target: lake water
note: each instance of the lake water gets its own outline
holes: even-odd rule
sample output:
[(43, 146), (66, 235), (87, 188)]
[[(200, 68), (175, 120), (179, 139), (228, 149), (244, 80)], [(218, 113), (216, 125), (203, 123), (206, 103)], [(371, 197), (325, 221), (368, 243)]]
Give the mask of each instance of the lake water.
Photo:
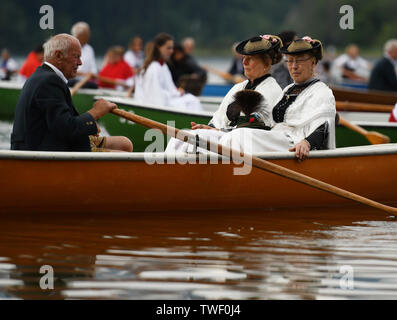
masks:
[[(0, 299), (140, 299), (144, 300), (179, 299), (239, 299), (397, 299), (397, 222), (383, 212), (361, 206), (335, 209), (324, 208), (253, 212), (211, 212), (193, 213), (183, 212), (129, 215), (125, 214), (91, 215), (76, 210), (68, 215), (58, 215), (55, 207), (52, 215), (35, 215), (28, 213), (12, 216), (2, 215), (0, 225)], [(9, 149), (10, 122), (0, 122), (0, 148)]]

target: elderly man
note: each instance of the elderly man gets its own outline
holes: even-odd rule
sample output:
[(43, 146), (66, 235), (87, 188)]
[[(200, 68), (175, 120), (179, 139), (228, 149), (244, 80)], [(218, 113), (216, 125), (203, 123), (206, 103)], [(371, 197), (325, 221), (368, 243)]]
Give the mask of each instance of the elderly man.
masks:
[(384, 47), (384, 57), (377, 62), (371, 73), (370, 79), (368, 87), (370, 89), (376, 90), (391, 91), (397, 91), (397, 78), (396, 74), (397, 54), (397, 39), (392, 39), (387, 41)]
[[(44, 45), (44, 64), (38, 68), (26, 82), (20, 94), (16, 109), (13, 130), (11, 136), (11, 149), (16, 150), (61, 151), (91, 151), (89, 135), (96, 135), (99, 131), (96, 120), (113, 110), (117, 106), (103, 99), (96, 102), (88, 112), (80, 115), (74, 108), (69, 88), (67, 86), (67, 80), (76, 76), (77, 70), (81, 63), (81, 47), (79, 41), (73, 36), (66, 34), (58, 34), (47, 41)], [(107, 137), (102, 143), (105, 148), (123, 151), (132, 151), (132, 145), (128, 138), (122, 137)]]
[[(71, 30), (71, 34), (78, 39), (81, 45), (81, 50), (82, 52), (81, 57), (82, 65), (78, 68), (77, 72), (77, 76), (75, 79), (71, 79), (68, 84), (72, 86), (76, 83), (83, 78), (84, 75), (90, 73), (96, 76), (97, 69), (94, 51), (92, 47), (89, 43), (91, 33), (89, 25), (85, 22), (77, 22), (72, 26)], [(95, 81), (89, 81), (82, 87), (87, 88), (96, 88), (98, 87)]]

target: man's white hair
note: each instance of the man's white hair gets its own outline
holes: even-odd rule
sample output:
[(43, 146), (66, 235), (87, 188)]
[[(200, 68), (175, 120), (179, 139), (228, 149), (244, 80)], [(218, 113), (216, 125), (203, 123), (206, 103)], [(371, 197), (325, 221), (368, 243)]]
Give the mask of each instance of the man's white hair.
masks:
[(193, 37), (187, 37), (183, 39), (182, 43), (183, 45), (188, 44), (189, 44), (189, 43), (194, 45), (195, 43), (195, 41)]
[(387, 41), (384, 46), (384, 52), (386, 53), (390, 51), (393, 47), (397, 47), (397, 39), (391, 39)]
[(89, 25), (85, 22), (78, 22), (74, 24), (71, 29), (71, 34), (75, 37), (76, 37), (81, 34), (85, 32), (85, 31), (89, 31), (90, 29)]
[(44, 43), (43, 48), (44, 46), (44, 60), (46, 60), (54, 58), (54, 55), (56, 51), (60, 51), (67, 57), (69, 50), (70, 47), (73, 41), (77, 41), (79, 44), (78, 39), (68, 34), (64, 33), (63, 34), (59, 34), (52, 37)]

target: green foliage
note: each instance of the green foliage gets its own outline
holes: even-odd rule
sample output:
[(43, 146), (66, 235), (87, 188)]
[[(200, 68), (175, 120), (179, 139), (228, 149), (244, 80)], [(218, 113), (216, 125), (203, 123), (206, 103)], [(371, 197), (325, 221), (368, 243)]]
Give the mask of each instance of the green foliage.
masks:
[[(258, 34), (275, 34), (285, 29), (296, 30), (300, 36), (307, 35), (320, 39), (326, 45), (332, 44), (342, 48), (350, 42), (354, 42), (365, 48), (379, 48), (380, 53), (384, 42), (389, 38), (396, 37), (397, 23), (394, 16), (397, 11), (397, 2), (393, 0), (336, 0), (332, 1), (292, 0), (243, 0), (147, 0), (143, 1), (127, 0), (100, 1), (94, 0), (2, 0), (0, 26), (0, 47), (8, 47), (16, 53), (25, 54), (53, 34), (70, 31), (72, 24), (78, 21), (86, 21), (91, 25), (92, 31), (91, 42), (98, 54), (104, 53), (108, 47), (117, 44), (126, 46), (133, 35), (141, 35), (146, 42), (162, 31), (172, 34), (178, 42), (185, 36), (192, 36), (196, 39), (197, 47), (210, 52), (229, 50), (233, 43)], [(55, 14), (55, 30), (40, 30), (39, 23), (41, 16), (39, 12), (40, 6), (46, 4), (53, 6)], [(354, 30), (340, 30), (339, 21), (342, 16), (338, 9), (345, 4), (351, 4), (354, 9)]]

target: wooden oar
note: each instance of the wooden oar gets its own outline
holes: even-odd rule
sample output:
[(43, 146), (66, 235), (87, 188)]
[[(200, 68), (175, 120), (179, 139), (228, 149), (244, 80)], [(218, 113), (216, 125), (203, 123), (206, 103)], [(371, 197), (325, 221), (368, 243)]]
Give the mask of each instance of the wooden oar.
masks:
[(119, 85), (124, 87), (125, 88), (129, 88), (129, 87), (126, 83), (126, 82), (121, 80), (117, 80), (110, 78), (98, 75), (94, 75), (97, 79), (105, 83), (111, 84), (116, 86)]
[(216, 69), (206, 65), (201, 66), (206, 70), (213, 73), (217, 75), (223, 79), (227, 81), (233, 82), (235, 84), (239, 83), (245, 80), (245, 78), (241, 76), (237, 75), (233, 75), (227, 72), (220, 71)]
[[(250, 158), (251, 162), (251, 165), (255, 167), (281, 176), (309, 186), (331, 193), (335, 195), (361, 203), (387, 212), (396, 217), (397, 212), (397, 208), (391, 207), (377, 202), (353, 193), (302, 174), (275, 164), (253, 156), (235, 151), (227, 147), (218, 144), (212, 141), (206, 141), (205, 139), (201, 139), (201, 141), (206, 143), (206, 149), (224, 156), (227, 156), (232, 159), (238, 158), (238, 160)], [(118, 109), (114, 109), (112, 113), (126, 119), (142, 125), (148, 128), (153, 128), (161, 130), (165, 134), (191, 144), (195, 144), (195, 136), (192, 134), (164, 124)], [(200, 147), (204, 147), (204, 144), (200, 142)], [(236, 154), (240, 155), (237, 158)]]
[(80, 88), (84, 86), (84, 84), (93, 76), (90, 74), (86, 74), (83, 79), (78, 82), (74, 85), (70, 91), (71, 92), (71, 96), (73, 96)]
[(355, 111), (360, 112), (358, 111), (365, 112), (384, 112), (389, 113), (395, 108), (391, 105), (376, 104), (366, 103), (348, 102), (340, 101), (336, 101), (336, 107), (337, 111)]
[(361, 127), (350, 122), (342, 117), (339, 117), (339, 123), (344, 126), (366, 137), (367, 140), (372, 144), (382, 144), (389, 143), (391, 139), (387, 136), (380, 133), (374, 131), (370, 131), (370, 132)]

